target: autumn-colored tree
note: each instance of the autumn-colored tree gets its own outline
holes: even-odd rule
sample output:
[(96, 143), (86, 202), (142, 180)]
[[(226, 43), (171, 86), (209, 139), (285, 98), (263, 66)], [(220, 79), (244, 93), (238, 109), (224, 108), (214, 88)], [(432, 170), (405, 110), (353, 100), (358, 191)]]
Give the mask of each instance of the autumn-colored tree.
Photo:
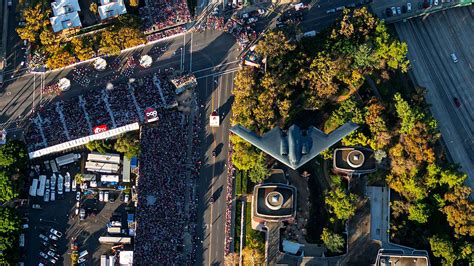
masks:
[(94, 2), (90, 4), (89, 9), (90, 12), (96, 15), (98, 14), (98, 7), (97, 3)]
[(50, 69), (62, 68), (67, 66), (76, 62), (76, 60), (74, 56), (69, 52), (65, 50), (59, 50), (51, 56), (46, 60), (46, 66)]
[(309, 97), (308, 101), (313, 103), (311, 104), (317, 105), (317, 100), (327, 100), (331, 96), (335, 95), (338, 91), (339, 87), (335, 80), (335, 78), (338, 74), (340, 70), (339, 65), (326, 54), (320, 52), (312, 61), (309, 69), (306, 73), (306, 79), (309, 83), (309, 87), (307, 93)]
[(263, 253), (258, 249), (247, 247), (246, 247), (242, 250), (243, 264), (244, 265), (248, 265), (259, 266), (264, 265), (265, 261), (265, 257)]
[(269, 68), (275, 68), (286, 58), (285, 55), (292, 51), (296, 49), (296, 45), (290, 41), (290, 39), (281, 31), (271, 31), (266, 34), (264, 39), (257, 44), (255, 51), (264, 58), (266, 58), (266, 63)]
[(32, 7), (25, 8), (22, 13), (25, 21), (25, 26), (18, 27), (16, 30), (19, 36), (23, 40), (27, 40), (30, 42), (34, 42), (37, 40), (41, 30), (45, 29), (50, 23), (49, 18), (51, 11), (50, 9), (43, 10), (42, 5), (38, 4)]
[(123, 27), (121, 28), (120, 28), (116, 35), (117, 40), (116, 41), (119, 46), (123, 49), (129, 48), (146, 43), (146, 39), (145, 39), (143, 34), (140, 30), (136, 28), (127, 27)]
[(95, 53), (90, 42), (86, 42), (85, 39), (76, 37), (71, 39), (71, 43), (73, 46), (74, 52), (78, 59), (82, 61), (90, 59), (94, 57)]
[(116, 33), (112, 31), (108, 30), (105, 30), (101, 32), (100, 46), (99, 50), (100, 54), (105, 55), (119, 55), (121, 50), (120, 45), (118, 41)]
[(449, 223), (454, 229), (456, 236), (474, 236), (474, 203), (469, 200), (469, 196), (472, 190), (468, 187), (463, 186), (455, 187), (453, 192), (446, 193), (444, 197), (446, 204), (443, 209), (443, 211), (446, 215)]
[(371, 146), (374, 150), (381, 149), (385, 148), (390, 142), (392, 137), (388, 130), (383, 113), (385, 106), (380, 103), (376, 98), (372, 98), (369, 102), (364, 109), (365, 109), (364, 116), (365, 122), (369, 127), (369, 129), (373, 137), (373, 141), (371, 142)]

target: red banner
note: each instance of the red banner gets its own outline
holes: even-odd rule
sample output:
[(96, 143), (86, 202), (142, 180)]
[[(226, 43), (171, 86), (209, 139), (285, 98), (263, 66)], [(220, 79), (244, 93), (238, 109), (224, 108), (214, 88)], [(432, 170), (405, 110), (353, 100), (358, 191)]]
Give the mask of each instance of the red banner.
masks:
[(102, 124), (102, 125), (97, 126), (93, 128), (93, 133), (96, 134), (104, 132), (108, 130), (108, 128), (106, 124)]
[(148, 122), (153, 122), (158, 120), (158, 114), (156, 109), (150, 107), (146, 109), (145, 108), (144, 114), (145, 112), (145, 121)]

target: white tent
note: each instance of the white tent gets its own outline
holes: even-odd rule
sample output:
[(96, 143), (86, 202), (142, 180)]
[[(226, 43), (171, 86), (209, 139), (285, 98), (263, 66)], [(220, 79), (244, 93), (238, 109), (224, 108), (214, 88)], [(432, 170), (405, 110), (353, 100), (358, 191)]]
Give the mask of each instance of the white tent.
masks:
[(151, 66), (152, 62), (153, 62), (151, 57), (148, 55), (144, 55), (140, 58), (139, 62), (142, 67), (147, 68)]
[(71, 83), (69, 79), (65, 78), (61, 78), (58, 82), (58, 86), (62, 91), (66, 91), (70, 89), (71, 85)]
[(107, 63), (105, 59), (98, 57), (100, 58), (98, 58), (94, 61), (93, 65), (96, 70), (101, 71), (105, 69), (107, 65)]

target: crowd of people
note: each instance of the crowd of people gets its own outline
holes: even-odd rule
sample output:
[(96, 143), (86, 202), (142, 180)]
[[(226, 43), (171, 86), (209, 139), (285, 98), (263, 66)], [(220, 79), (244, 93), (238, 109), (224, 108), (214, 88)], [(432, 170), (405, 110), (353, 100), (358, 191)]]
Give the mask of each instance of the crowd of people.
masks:
[(148, 34), (168, 28), (177, 25), (189, 22), (191, 21), (191, 15), (188, 8), (186, 0), (160, 0), (158, 1), (146, 1), (146, 6), (139, 9), (140, 16), (142, 17), (142, 24), (144, 28), (144, 33)]
[(178, 26), (171, 29), (169, 29), (157, 32), (147, 35), (146, 39), (147, 39), (148, 42), (150, 42), (165, 38), (171, 36), (179, 34), (185, 32), (186, 28), (185, 26)]
[[(173, 110), (160, 110), (159, 115), (159, 123), (142, 126), (141, 138), (140, 173), (137, 186), (138, 201), (137, 210), (137, 227), (134, 250), (134, 263), (141, 265), (153, 265), (157, 263), (163, 265), (189, 265), (194, 264), (195, 246), (185, 242), (186, 233), (192, 240), (195, 227), (190, 226), (191, 219), (195, 218), (195, 201), (185, 193), (192, 190), (191, 185), (186, 177), (189, 167), (188, 149), (189, 127), (186, 114)], [(196, 176), (191, 175), (191, 179)]]
[(229, 153), (227, 157), (227, 171), (226, 200), (225, 223), (225, 243), (224, 252), (227, 256), (231, 251), (231, 246), (233, 242), (232, 233), (231, 235), (232, 217), (233, 191), (233, 186), (235, 170), (231, 160), (232, 156), (232, 148), (230, 148)]
[(123, 82), (114, 84), (112, 89), (91, 90), (80, 96), (66, 100), (59, 100), (41, 108), (30, 118), (31, 122), (25, 134), (25, 138), (31, 151), (87, 136), (93, 134), (93, 129), (98, 126), (105, 125), (110, 129), (137, 122), (144, 122), (144, 110), (150, 107), (157, 109), (175, 105), (175, 88), (165, 75), (153, 74), (138, 79), (133, 83)]
[(254, 27), (250, 24), (244, 23), (240, 20), (233, 19), (229, 19), (225, 26), (225, 30), (234, 36), (242, 49), (244, 49), (249, 43), (257, 38), (257, 32), (252, 28)]

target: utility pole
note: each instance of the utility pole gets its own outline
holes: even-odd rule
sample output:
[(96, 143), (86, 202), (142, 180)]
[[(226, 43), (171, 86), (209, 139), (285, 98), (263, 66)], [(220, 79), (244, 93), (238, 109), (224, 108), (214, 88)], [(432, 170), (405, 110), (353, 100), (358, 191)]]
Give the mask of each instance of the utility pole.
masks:
[(193, 46), (193, 32), (191, 32), (191, 37), (190, 52), (190, 58), (189, 71), (191, 74), (192, 70), (192, 56), (193, 50), (192, 52)]

